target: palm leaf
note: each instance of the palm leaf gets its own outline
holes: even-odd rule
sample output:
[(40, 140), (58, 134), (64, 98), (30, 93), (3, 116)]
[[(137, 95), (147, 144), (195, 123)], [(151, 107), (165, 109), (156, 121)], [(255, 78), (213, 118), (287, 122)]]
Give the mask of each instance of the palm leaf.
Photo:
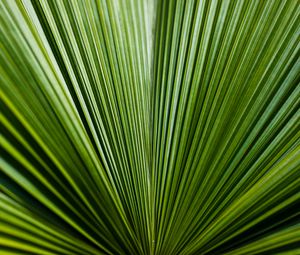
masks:
[(279, 1), (238, 0), (234, 1), (209, 0), (201, 1), (76, 0), (72, 1), (2, 0), (0, 6), (1, 161), (0, 180), (0, 254), (286, 254), (299, 254), (300, 228), (300, 85), (299, 36), (300, 6), (298, 1), (289, 0)]

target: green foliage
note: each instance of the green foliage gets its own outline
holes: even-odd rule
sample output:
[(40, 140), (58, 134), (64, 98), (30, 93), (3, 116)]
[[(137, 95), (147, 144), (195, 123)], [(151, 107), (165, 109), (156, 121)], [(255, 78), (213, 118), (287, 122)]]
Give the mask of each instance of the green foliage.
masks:
[(299, 254), (300, 230), (300, 45), (299, 41), (300, 6), (297, 0), (260, 1), (256, 0), (165, 0), (0, 0), (1, 163), (0, 178), (0, 254), (158, 254), (162, 255), (225, 254)]

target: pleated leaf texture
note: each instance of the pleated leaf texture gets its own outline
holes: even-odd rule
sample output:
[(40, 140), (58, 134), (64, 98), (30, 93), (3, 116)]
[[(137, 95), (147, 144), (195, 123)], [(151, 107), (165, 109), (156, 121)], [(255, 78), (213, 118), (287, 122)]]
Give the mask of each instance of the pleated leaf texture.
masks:
[(1, 158), (0, 181), (0, 254), (74, 255), (123, 254), (135, 255), (268, 254), (300, 254), (300, 2), (296, 0), (17, 0), (0, 0)]

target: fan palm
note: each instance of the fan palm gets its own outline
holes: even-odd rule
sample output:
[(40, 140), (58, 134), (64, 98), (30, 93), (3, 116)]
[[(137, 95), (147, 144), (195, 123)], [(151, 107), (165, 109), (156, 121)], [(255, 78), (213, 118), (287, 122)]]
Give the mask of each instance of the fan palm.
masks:
[(300, 45), (299, 40), (300, 6), (297, 0), (260, 1), (256, 0), (223, 1), (219, 0), (170, 0), (166, 1), (146, 0), (0, 0), (1, 159), (0, 182), (0, 254), (161, 254), (300, 254), (300, 85)]

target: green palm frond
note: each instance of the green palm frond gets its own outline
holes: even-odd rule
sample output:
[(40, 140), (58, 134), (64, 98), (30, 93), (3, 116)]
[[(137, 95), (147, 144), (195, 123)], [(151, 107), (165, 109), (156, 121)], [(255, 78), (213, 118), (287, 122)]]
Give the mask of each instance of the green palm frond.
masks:
[(298, 0), (261, 1), (257, 0), (165, 0), (0, 0), (1, 165), (0, 176), (0, 254), (155, 254), (159, 255), (226, 254), (299, 254), (300, 250), (300, 45), (300, 5)]

